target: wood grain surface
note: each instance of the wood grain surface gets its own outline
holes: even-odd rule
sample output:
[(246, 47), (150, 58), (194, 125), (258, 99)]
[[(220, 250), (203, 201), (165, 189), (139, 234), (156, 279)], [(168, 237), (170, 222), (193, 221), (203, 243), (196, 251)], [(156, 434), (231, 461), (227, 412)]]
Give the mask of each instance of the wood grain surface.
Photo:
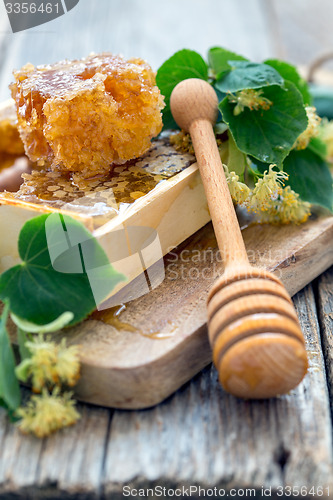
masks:
[[(165, 278), (162, 284), (150, 293), (127, 304), (125, 310), (115, 317), (111, 312), (111, 324), (91, 319), (65, 332), (71, 342), (80, 344), (83, 370), (81, 379), (76, 389), (76, 395), (80, 399), (91, 403), (120, 408), (144, 408), (159, 403), (199, 371), (211, 361), (211, 353), (207, 338), (206, 323), (206, 303), (208, 292), (215, 280), (223, 271), (223, 264), (210, 223), (165, 258)], [(300, 226), (275, 227), (268, 225), (255, 225), (247, 228), (242, 232), (251, 264), (271, 271), (280, 278), (290, 294), (294, 294), (330, 266), (333, 262), (333, 217), (313, 219)], [(135, 292), (136, 280), (129, 285)], [(102, 311), (99, 316), (109, 314)], [(122, 291), (126, 297), (126, 288)]]
[[(307, 342), (311, 368), (303, 383), (288, 395), (266, 401), (241, 401), (224, 393), (218, 383), (216, 370), (209, 366), (161, 404), (150, 409), (138, 411), (120, 411), (80, 404), (81, 420), (77, 425), (43, 441), (20, 435), (0, 408), (0, 500), (24, 499), (75, 500), (115, 500), (123, 498), (122, 487), (127, 484), (134, 488), (158, 485), (176, 487), (192, 484), (225, 488), (230, 495), (230, 488), (257, 488), (257, 498), (262, 498), (261, 487), (272, 488), (272, 499), (291, 497), (275, 495), (277, 486), (305, 486), (309, 488), (332, 483), (332, 424), (330, 406), (333, 399), (331, 353), (333, 268), (293, 298)], [(129, 57), (140, 56), (148, 60), (155, 69), (174, 51), (186, 47), (193, 48), (205, 55), (209, 46), (221, 45), (259, 61), (269, 57), (284, 57), (294, 63), (307, 65), (315, 58), (329, 51), (333, 47), (332, 0), (206, 0), (170, 0), (164, 5), (153, 0), (80, 0), (79, 5), (68, 14), (47, 25), (14, 35), (10, 31), (1, 1), (0, 8), (0, 102), (8, 97), (12, 69), (20, 67), (28, 61), (39, 64), (64, 58), (82, 57), (91, 51), (109, 50)], [(301, 279), (293, 280), (295, 242), (291, 241), (281, 251), (276, 271), (286, 282), (292, 294), (301, 288)], [(306, 255), (300, 276), (307, 275), (310, 281), (314, 276), (314, 243), (299, 249), (299, 255)], [(280, 236), (272, 234), (273, 242), (260, 256), (257, 252), (249, 256), (252, 264), (261, 261), (264, 266), (271, 264), (271, 249)], [(259, 241), (263, 238), (263, 231), (258, 227), (256, 237)], [(191, 497), (195, 500), (206, 498), (194, 493)]]
[[(288, 485), (297, 487), (332, 486), (333, 468), (330, 402), (324, 365), (325, 361), (321, 348), (320, 331), (326, 331), (321, 314), (317, 315), (317, 304), (324, 304), (330, 315), (333, 308), (332, 296), (333, 268), (320, 279), (294, 296), (294, 303), (302, 325), (310, 358), (310, 370), (302, 384), (288, 395), (260, 402), (239, 400), (225, 393), (218, 383), (216, 370), (209, 366), (159, 406), (143, 411), (114, 411), (87, 405), (79, 405), (81, 419), (77, 425), (43, 441), (20, 435), (17, 429), (8, 423), (3, 411), (0, 412), (0, 498), (6, 500), (17, 498), (32, 500), (42, 498), (53, 499), (89, 499), (117, 500), (123, 498), (122, 489), (125, 484), (135, 488), (153, 487), (157, 485), (173, 488), (191, 485), (225, 488), (227, 493), (233, 488), (255, 488), (259, 499), (262, 486), (273, 489), (271, 498), (281, 498), (273, 494), (277, 487)], [(192, 494), (194, 499), (209, 498)]]

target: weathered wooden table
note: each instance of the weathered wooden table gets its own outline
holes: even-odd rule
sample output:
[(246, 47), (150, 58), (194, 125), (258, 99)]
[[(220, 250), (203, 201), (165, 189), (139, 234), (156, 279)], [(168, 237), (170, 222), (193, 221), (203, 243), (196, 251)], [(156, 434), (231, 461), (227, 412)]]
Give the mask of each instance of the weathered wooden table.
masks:
[[(310, 363), (309, 373), (299, 387), (286, 396), (261, 402), (241, 401), (224, 393), (218, 383), (215, 368), (209, 367), (162, 404), (145, 411), (117, 411), (79, 404), (82, 418), (76, 426), (44, 440), (21, 436), (14, 426), (9, 424), (4, 412), (0, 409), (0, 498), (97, 499), (132, 497), (140, 494), (139, 488), (157, 488), (153, 491), (140, 492), (150, 498), (177, 496), (197, 498), (232, 496), (236, 498), (251, 496), (277, 498), (295, 496), (313, 498), (327, 498), (333, 495), (333, 457), (332, 453), (333, 349), (333, 268), (295, 296), (294, 301), (306, 339)], [(7, 98), (12, 69), (29, 61), (37, 64), (65, 58), (80, 57), (92, 51), (106, 50), (144, 57), (155, 67), (178, 48), (189, 47), (204, 53), (210, 45), (223, 45), (257, 60), (270, 56), (283, 56), (295, 63), (305, 64), (333, 47), (331, 25), (333, 3), (328, 0), (269, 0), (180, 0), (169, 0), (163, 6), (152, 0), (80, 0), (79, 5), (69, 13), (53, 22), (22, 33), (11, 34), (2, 2), (0, 6), (0, 100)], [(194, 490), (200, 487), (207, 491)]]

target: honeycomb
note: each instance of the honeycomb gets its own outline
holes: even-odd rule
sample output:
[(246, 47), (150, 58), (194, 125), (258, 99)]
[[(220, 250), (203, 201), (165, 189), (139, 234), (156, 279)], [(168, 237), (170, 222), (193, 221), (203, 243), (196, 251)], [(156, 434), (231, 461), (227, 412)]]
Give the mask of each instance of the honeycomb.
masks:
[(164, 106), (163, 99), (158, 88), (155, 84), (155, 76), (149, 65), (141, 59), (131, 59), (127, 61), (120, 57), (105, 53), (78, 60), (70, 61), (65, 60), (55, 64), (34, 67), (30, 63), (14, 73), (15, 81), (11, 86), (12, 96), (16, 103), (19, 129), (28, 157), (39, 165), (50, 164), (52, 169), (64, 172), (79, 172), (82, 177), (91, 177), (95, 175), (107, 175), (110, 170), (110, 164), (121, 164), (131, 159), (139, 157), (149, 149), (151, 139), (161, 131), (162, 125), (161, 110)]
[(131, 160), (120, 166), (115, 166), (111, 173), (84, 179), (76, 173), (54, 171), (47, 164), (42, 168), (37, 169), (32, 164), (32, 172), (22, 174), (23, 182), (19, 190), (14, 193), (0, 193), (0, 204), (25, 202), (46, 210), (53, 209), (70, 213), (75, 216), (77, 214), (91, 219), (94, 229), (101, 226), (141, 198), (156, 188), (161, 182), (165, 182), (195, 162), (195, 156), (177, 151), (170, 143), (169, 133), (162, 133), (158, 140), (154, 141), (149, 151), (137, 159)]
[(11, 100), (8, 104), (7, 101), (0, 108), (0, 155), (20, 155), (24, 153), (24, 147), (21, 139), (20, 138), (17, 126), (17, 119), (15, 105)]

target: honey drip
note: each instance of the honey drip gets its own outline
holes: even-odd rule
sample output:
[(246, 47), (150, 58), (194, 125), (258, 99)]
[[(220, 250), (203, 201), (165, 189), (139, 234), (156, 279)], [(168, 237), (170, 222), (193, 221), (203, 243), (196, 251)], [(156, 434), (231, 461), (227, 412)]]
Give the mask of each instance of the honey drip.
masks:
[(126, 307), (123, 303), (119, 306), (114, 307), (104, 310), (100, 311), (96, 311), (91, 315), (91, 319), (101, 321), (106, 324), (111, 325), (119, 331), (125, 331), (133, 333), (137, 333), (144, 337), (155, 339), (165, 339), (173, 337), (177, 329), (177, 327), (168, 319), (167, 324), (171, 325), (171, 329), (169, 332), (155, 331), (145, 331), (127, 322), (121, 321), (119, 317)]
[(95, 311), (92, 315), (91, 318), (102, 322), (110, 325), (120, 331), (138, 332), (138, 328), (137, 328), (129, 323), (121, 321), (119, 318), (119, 316), (123, 310), (127, 307), (123, 304), (122, 305), (114, 307), (99, 311)]

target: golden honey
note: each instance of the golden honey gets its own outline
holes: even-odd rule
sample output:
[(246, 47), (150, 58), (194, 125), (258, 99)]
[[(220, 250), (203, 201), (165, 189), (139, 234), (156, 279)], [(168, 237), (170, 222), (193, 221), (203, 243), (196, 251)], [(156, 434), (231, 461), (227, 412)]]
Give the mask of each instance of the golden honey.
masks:
[(19, 131), (29, 158), (40, 165), (48, 164), (50, 168), (69, 172), (80, 172), (83, 177), (108, 174), (112, 163), (121, 164), (131, 159), (139, 157), (149, 149), (152, 138), (160, 133), (162, 126), (161, 110), (164, 104), (159, 90), (155, 83), (155, 75), (149, 65), (141, 59), (131, 59), (127, 61), (120, 57), (105, 53), (78, 60), (70, 61), (65, 60), (55, 64), (34, 67), (30, 63), (14, 73), (15, 81), (11, 86), (12, 96), (16, 102)]
[(167, 339), (173, 337), (176, 333), (177, 329), (177, 325), (170, 320), (166, 320), (161, 326), (161, 331), (143, 329), (130, 323), (120, 320), (121, 313), (125, 311), (126, 307), (123, 303), (119, 306), (113, 307), (99, 311), (95, 310), (89, 318), (100, 321), (113, 327), (119, 331), (125, 331), (138, 334), (144, 337), (157, 340)]

